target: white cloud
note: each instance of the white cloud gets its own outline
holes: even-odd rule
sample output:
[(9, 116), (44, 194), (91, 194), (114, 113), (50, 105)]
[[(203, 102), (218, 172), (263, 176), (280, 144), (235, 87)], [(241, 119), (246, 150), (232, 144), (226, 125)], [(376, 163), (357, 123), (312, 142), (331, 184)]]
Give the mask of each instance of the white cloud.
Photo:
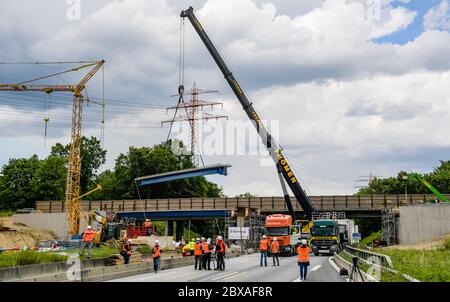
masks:
[(432, 8), (428, 11), (424, 17), (424, 26), (426, 30), (450, 30), (450, 9), (448, 0), (442, 0), (438, 6)]

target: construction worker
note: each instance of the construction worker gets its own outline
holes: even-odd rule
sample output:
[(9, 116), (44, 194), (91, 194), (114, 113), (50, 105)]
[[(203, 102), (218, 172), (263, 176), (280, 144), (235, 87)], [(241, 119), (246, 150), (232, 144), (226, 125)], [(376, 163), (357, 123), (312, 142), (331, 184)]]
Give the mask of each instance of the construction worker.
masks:
[(195, 243), (195, 238), (191, 238), (193, 239), (189, 242), (190, 254), (190, 255), (194, 255), (193, 254)]
[(160, 267), (161, 256), (161, 252), (162, 252), (159, 244), (159, 240), (155, 240), (154, 246), (152, 250), (152, 256), (154, 264), (154, 269), (155, 273), (157, 273)]
[(226, 250), (226, 246), (224, 242), (223, 241), (222, 236), (219, 235), (217, 238), (216, 243), (216, 251), (217, 265), (217, 269), (222, 271), (225, 270), (225, 263), (224, 259)]
[(272, 242), (270, 246), (270, 251), (272, 255), (273, 261), (273, 266), (277, 265), (278, 267), (279, 265), (279, 257), (278, 259), (280, 249), (279, 248), (279, 244), (276, 237), (274, 237)]
[(211, 252), (210, 245), (210, 238), (209, 241), (206, 241), (205, 238), (202, 238), (202, 246), (203, 256), (202, 261), (203, 269), (206, 270), (211, 270), (210, 265)]
[(146, 231), (146, 236), (151, 236), (151, 234), (152, 222), (148, 219), (146, 219), (144, 223), (145, 233)]
[(89, 225), (88, 224), (87, 228), (84, 233), (83, 236), (81, 244), (81, 252), (80, 256), (83, 256), (84, 254), (84, 250), (87, 245), (88, 249), (88, 259), (89, 257), (90, 259), (92, 250), (94, 238), (96, 234), (96, 231)]
[(267, 266), (267, 256), (269, 245), (267, 238), (266, 240), (266, 235), (263, 235), (261, 240), (260, 241), (259, 249), (261, 254), (260, 261), (260, 266), (263, 266), (263, 258), (264, 260), (265, 266)]
[(194, 265), (196, 271), (198, 265), (198, 269), (201, 270), (202, 268), (202, 247), (201, 243), (200, 238), (197, 238), (194, 245), (195, 267)]
[(307, 246), (307, 242), (306, 238), (301, 240), (301, 245), (297, 246), (298, 264), (300, 272), (300, 280), (306, 280), (307, 273), (307, 269), (309, 265), (310, 257), (310, 249), (308, 245)]
[(129, 239), (122, 245), (120, 254), (123, 256), (124, 260), (124, 264), (128, 264), (132, 253), (132, 248), (131, 243), (132, 245), (132, 241), (133, 240)]

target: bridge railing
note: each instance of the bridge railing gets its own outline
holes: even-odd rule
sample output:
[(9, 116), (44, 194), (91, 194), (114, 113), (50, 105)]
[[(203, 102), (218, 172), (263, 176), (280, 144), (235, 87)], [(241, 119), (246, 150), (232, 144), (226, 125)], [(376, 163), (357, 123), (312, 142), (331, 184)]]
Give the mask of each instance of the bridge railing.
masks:
[[(236, 197), (232, 198), (187, 198), (126, 200), (81, 201), (80, 205), (85, 212), (91, 209), (121, 211), (152, 211), (175, 210), (229, 209), (233, 209), (239, 207), (248, 207), (265, 211), (286, 211), (287, 208), (283, 197), (253, 197), (245, 198)], [(397, 207), (403, 205), (417, 204), (436, 199), (435, 195), (429, 194), (410, 194), (405, 202), (405, 196), (401, 194), (387, 194), (385, 195), (375, 195), (363, 196), (347, 195), (325, 196), (310, 196), (311, 200), (318, 210), (324, 210), (328, 211), (333, 210), (377, 210)], [(65, 204), (61, 201), (36, 201), (36, 209), (48, 213), (65, 211)], [(294, 210), (298, 211), (302, 210), (298, 202), (293, 203)], [(294, 196), (291, 200), (295, 201)], [(449, 199), (450, 195), (446, 195)]]

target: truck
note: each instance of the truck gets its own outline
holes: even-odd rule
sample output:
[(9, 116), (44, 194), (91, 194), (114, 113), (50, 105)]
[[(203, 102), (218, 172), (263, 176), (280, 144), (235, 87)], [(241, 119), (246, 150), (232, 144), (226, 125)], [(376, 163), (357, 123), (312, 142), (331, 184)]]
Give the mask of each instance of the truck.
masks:
[(335, 253), (339, 253), (347, 244), (353, 244), (353, 233), (358, 233), (358, 228), (351, 219), (319, 219), (313, 221), (311, 229), (311, 238), (310, 242), (311, 248), (315, 256), (322, 254), (331, 255)]
[(291, 215), (276, 214), (266, 216), (265, 227), (266, 235), (269, 243), (272, 243), (274, 237), (276, 238), (279, 244), (280, 249), (280, 253), (291, 255), (291, 256), (296, 254), (296, 248), (298, 241), (302, 236), (301, 225), (293, 224)]

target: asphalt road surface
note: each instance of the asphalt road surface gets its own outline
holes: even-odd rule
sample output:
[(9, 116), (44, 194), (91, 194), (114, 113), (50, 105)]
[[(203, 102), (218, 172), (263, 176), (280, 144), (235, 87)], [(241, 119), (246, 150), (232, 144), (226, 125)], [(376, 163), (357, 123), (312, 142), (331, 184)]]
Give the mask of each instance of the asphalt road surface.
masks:
[[(268, 257), (268, 266), (261, 267), (259, 260), (259, 253), (228, 259), (225, 260), (225, 271), (196, 271), (193, 266), (188, 266), (164, 270), (154, 273), (143, 274), (111, 280), (108, 282), (253, 282), (299, 282), (299, 270), (296, 256), (290, 257), (279, 257), (280, 261), (280, 266), (273, 266), (272, 259)], [(311, 255), (310, 265), (308, 269), (307, 279), (300, 282), (344, 282), (348, 281), (345, 276), (340, 276), (337, 270), (330, 261), (329, 256), (317, 256)]]

